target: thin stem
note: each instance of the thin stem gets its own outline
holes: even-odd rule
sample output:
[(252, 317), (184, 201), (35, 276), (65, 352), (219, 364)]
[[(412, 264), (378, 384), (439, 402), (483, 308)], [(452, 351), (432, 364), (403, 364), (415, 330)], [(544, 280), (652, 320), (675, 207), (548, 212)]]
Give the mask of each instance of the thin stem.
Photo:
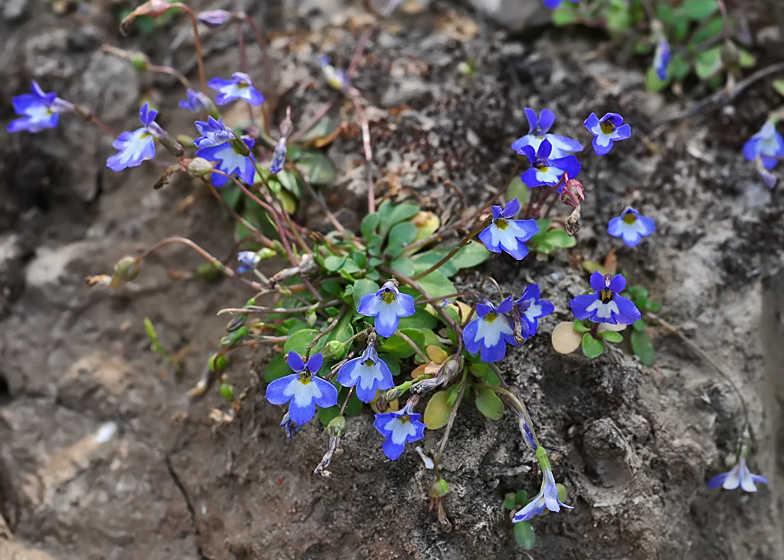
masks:
[[(523, 402), (515, 394), (508, 390), (503, 388), (490, 385), (483, 383), (481, 383), (476, 386), (494, 391), (505, 397), (513, 408), (517, 409), (518, 412), (523, 415), (524, 420), (530, 429), (532, 435), (537, 447), (541, 446), (527, 410)], [(500, 373), (495, 366), (495, 364), (490, 364), (500, 379)]]
[(375, 183), (373, 175), (372, 164), (372, 155), (371, 142), (368, 122), (363, 109), (356, 96), (350, 96), (361, 122), (362, 133), (365, 156), (368, 185), (368, 213), (371, 214), (375, 212), (375, 196), (374, 187)]
[(311, 349), (317, 344), (319, 340), (332, 331), (337, 327), (344, 316), (345, 316), (347, 309), (345, 305), (341, 310), (339, 314), (329, 326), (325, 329), (320, 332), (309, 344), (306, 348), (306, 358), (309, 358)]
[(431, 361), (429, 357), (425, 354), (422, 351), (410, 338), (399, 330), (394, 333), (406, 342), (426, 364)]
[(366, 47), (372, 35), (377, 28), (377, 24), (373, 23), (368, 26), (363, 33), (360, 39), (347, 71), (346, 75), (350, 78), (353, 74)]
[(187, 89), (191, 89), (191, 85), (188, 79), (174, 68), (154, 65), (150, 64), (146, 69), (155, 73), (160, 73), (169, 75), (175, 78)]
[(355, 388), (355, 386), (350, 387), (350, 388), (346, 398), (340, 410), (339, 415), (340, 416), (342, 416), (353, 393)]
[(289, 139), (290, 142), (294, 143), (305, 134), (313, 128), (330, 109), (334, 103), (338, 98), (339, 94), (338, 92), (334, 92), (328, 102), (318, 111), (314, 115), (308, 123), (303, 127), (295, 132)]
[(435, 459), (433, 468), (435, 472), (437, 472), (437, 468), (443, 453), (456, 417), (459, 406), (464, 396), (467, 385), (467, 371), (464, 372), (460, 391), (456, 399), (449, 418), (448, 423), (440, 444), (438, 453)]
[(417, 280), (431, 273), (439, 268), (448, 261), (462, 248), (467, 245), (470, 241), (484, 230), (486, 226), (484, 224), (472, 232), (467, 236), (455, 247), (440, 260), (435, 264), (425, 271), (416, 275), (411, 278), (413, 280)]
[(217, 315), (229, 313), (234, 314), (266, 314), (271, 313), (275, 314), (300, 313), (306, 313), (312, 310), (331, 306), (339, 304), (341, 300), (335, 299), (319, 302), (318, 304), (287, 308), (274, 308), (259, 306), (250, 306), (242, 308), (226, 308), (219, 311)]
[(219, 260), (195, 243), (189, 239), (181, 237), (171, 237), (161, 241), (151, 248), (146, 251), (136, 258), (136, 262), (138, 263), (162, 247), (169, 244), (176, 243), (185, 245), (194, 250), (222, 272), (231, 278), (237, 278), (250, 286), (254, 289), (260, 291), (264, 289), (262, 285), (257, 282), (247, 280), (241, 277), (232, 269), (226, 266)]
[(263, 234), (254, 226), (242, 217), (238, 215), (234, 209), (230, 206), (218, 192), (216, 188), (212, 185), (211, 181), (205, 178), (202, 178), (203, 183), (205, 184), (213, 195), (227, 211), (231, 215), (233, 219), (241, 224), (255, 235), (257, 240), (269, 248), (275, 248), (274, 242)]
[(731, 378), (713, 359), (698, 346), (690, 340), (676, 327), (655, 314), (647, 311), (647, 316), (656, 321), (666, 329), (677, 336), (693, 351), (705, 361), (723, 378), (727, 381), (739, 399), (742, 407), (745, 422), (744, 433), (750, 425), (749, 412), (746, 402), (738, 388)]
[(191, 20), (194, 33), (198, 68), (202, 93), (206, 93), (207, 89), (204, 68), (202, 53), (201, 42), (196, 18), (192, 10), (186, 5), (180, 2), (171, 4), (171, 7), (179, 8), (187, 12)]

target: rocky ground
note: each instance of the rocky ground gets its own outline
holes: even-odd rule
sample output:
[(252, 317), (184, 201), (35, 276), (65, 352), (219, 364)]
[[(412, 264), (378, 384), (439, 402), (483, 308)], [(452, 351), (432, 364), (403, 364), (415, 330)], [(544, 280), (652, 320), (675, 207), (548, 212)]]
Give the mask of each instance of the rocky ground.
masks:
[[(81, 102), (118, 130), (136, 128), (139, 95), (152, 95), (162, 103), (160, 122), (169, 130), (193, 134), (189, 115), (175, 107), (181, 86), (147, 75), (100, 51), (103, 42), (145, 51), (155, 60), (192, 68), (189, 26), (178, 18), (152, 35), (119, 36), (116, 8), (89, 4), (82, 10), (57, 14), (46, 2), (7, 0), (0, 4), (0, 459), (0, 558), (73, 559), (143, 559), (372, 558), (777, 559), (784, 558), (784, 432), (781, 428), (784, 294), (781, 186), (768, 191), (739, 151), (779, 101), (766, 81), (758, 82), (729, 105), (665, 126), (656, 125), (694, 100), (644, 92), (644, 65), (618, 64), (601, 53), (602, 36), (540, 27), (504, 29), (495, 22), (508, 2), (476, 4), (494, 13), (437, 0), (419, 14), (397, 15), (373, 37), (354, 83), (367, 101), (381, 192), (402, 190), (436, 211), (446, 195), (442, 178), (457, 184), (471, 206), (485, 200), (515, 166), (509, 143), (527, 130), (522, 107), (553, 108), (558, 132), (587, 139), (580, 122), (591, 112), (619, 111), (633, 127), (633, 140), (617, 145), (609, 157), (590, 159), (580, 176), (588, 191), (577, 247), (547, 260), (494, 258), (457, 278), (468, 286), (491, 274), (510, 293), (535, 280), (557, 308), (533, 339), (502, 362), (508, 379), (520, 387), (575, 510), (536, 519), (537, 547), (528, 553), (518, 550), (501, 503), (506, 492), (537, 489), (534, 459), (524, 446), (512, 416), (492, 423), (466, 405), (454, 428), (441, 470), (453, 489), (444, 503), (454, 529), (443, 533), (425, 495), (432, 478), (412, 451), (393, 463), (381, 454), (370, 414), (352, 418), (331, 479), (315, 479), (311, 472), (327, 445), (323, 429), (314, 421), (290, 442), (278, 427), (281, 412), (264, 401), (261, 371), (269, 351), (233, 360), (230, 371), (243, 403), (233, 420), (217, 391), (194, 403), (187, 399), (226, 325), (217, 310), (242, 303), (250, 294), (227, 278), (210, 284), (193, 275), (198, 258), (184, 249), (169, 247), (147, 260), (139, 280), (116, 291), (85, 286), (84, 277), (108, 271), (122, 255), (135, 255), (168, 235), (186, 235), (223, 259), (234, 254), (233, 228), (210, 197), (183, 179), (153, 191), (159, 170), (148, 165), (116, 175), (104, 166), (112, 141), (91, 125), (66, 114), (58, 129), (35, 135), (5, 133), (11, 96), (27, 90), (31, 78), (65, 98)], [(756, 494), (708, 490), (707, 478), (726, 469), (741, 421), (740, 402), (727, 384), (677, 337), (656, 330), (657, 366), (555, 354), (548, 333), (569, 315), (568, 299), (584, 291), (587, 279), (575, 262), (603, 259), (613, 246), (632, 283), (645, 285), (664, 306), (661, 314), (723, 366), (748, 402), (756, 442), (751, 466), (772, 480)], [(268, 35), (274, 72), (265, 76), (258, 48), (248, 47), (251, 69), (280, 120), (286, 105), (303, 121), (331, 96), (320, 79), (316, 54), (326, 51), (338, 65), (346, 66), (368, 19), (359, 2), (281, 0), (246, 4)], [(335, 109), (350, 124), (328, 151), (339, 173), (326, 198), (348, 222), (361, 218), (364, 189), (360, 131), (349, 105)], [(604, 233), (605, 223), (630, 202), (657, 221), (657, 233), (632, 251)], [(238, 70), (234, 29), (207, 34), (207, 75)], [(150, 317), (168, 348), (187, 349), (182, 369), (176, 373), (152, 353), (141, 321)], [(784, 48), (779, 30), (755, 20), (757, 52), (763, 62), (781, 58)], [(521, 20), (536, 23), (542, 15), (537, 3), (521, 3)], [(455, 71), (468, 58), (477, 66), (472, 80)], [(311, 208), (300, 208), (300, 218), (316, 226), (320, 217)], [(423, 447), (434, 447), (441, 433), (428, 433)]]

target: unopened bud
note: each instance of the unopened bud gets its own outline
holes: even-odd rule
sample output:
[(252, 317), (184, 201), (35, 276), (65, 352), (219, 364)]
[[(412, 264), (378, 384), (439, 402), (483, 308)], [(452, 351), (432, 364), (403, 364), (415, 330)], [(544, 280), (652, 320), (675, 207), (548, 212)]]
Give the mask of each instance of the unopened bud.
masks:
[(569, 179), (564, 184), (561, 195), (561, 201), (565, 204), (577, 209), (580, 205), (582, 200), (585, 200), (584, 188), (580, 181), (573, 179)]
[(225, 355), (216, 353), (209, 358), (208, 363), (208, 367), (211, 372), (216, 373), (221, 373), (225, 368), (227, 363), (227, 359)]
[(140, 274), (140, 263), (134, 258), (126, 256), (116, 263), (114, 267), (114, 275), (110, 284), (110, 288), (116, 288), (127, 282), (134, 280)]
[(144, 71), (148, 69), (150, 65), (150, 61), (148, 57), (143, 53), (135, 52), (130, 55), (130, 60), (135, 69), (142, 71)]
[(195, 157), (188, 164), (188, 174), (193, 177), (204, 177), (212, 173), (214, 169), (212, 162), (200, 157)]
[(340, 436), (344, 434), (346, 430), (346, 420), (344, 416), (340, 415), (332, 419), (329, 423), (327, 427), (327, 432), (330, 437), (336, 437)]
[(332, 340), (327, 343), (322, 351), (324, 359), (328, 361), (338, 361), (343, 359), (346, 355), (348, 351), (348, 348), (346, 344), (337, 340)]
[(233, 317), (229, 322), (226, 327), (226, 332), (233, 332), (237, 330), (243, 326), (247, 320), (247, 315), (241, 314)]
[(277, 255), (276, 251), (270, 248), (263, 248), (257, 252), (257, 254), (260, 260), (270, 259), (271, 258)]
[(243, 326), (238, 329), (223, 336), (220, 341), (223, 346), (231, 346), (239, 342), (250, 330), (248, 326)]
[(136, 8), (121, 21), (120, 26), (121, 33), (127, 33), (128, 26), (139, 16), (148, 16), (156, 18), (164, 14), (165, 12), (174, 7), (165, 0), (149, 0), (149, 1)]
[(293, 124), (291, 118), (291, 110), (290, 105), (287, 110), (286, 118), (282, 121), (279, 128), (281, 137), (286, 137), (290, 136), (293, 130)]
[(223, 398), (228, 401), (232, 401), (234, 399), (235, 391), (233, 385), (227, 382), (225, 382), (220, 385), (220, 393)]
[(740, 52), (738, 48), (733, 42), (728, 40), (723, 44), (721, 51), (721, 59), (725, 66), (730, 67), (737, 66), (740, 61)]
[(431, 484), (429, 488), (428, 493), (431, 498), (436, 499), (443, 498), (450, 491), (449, 487), (447, 483), (444, 479), (439, 479)]
[(216, 9), (218, 10), (211, 10), (198, 13), (197, 16), (198, 21), (210, 28), (217, 28), (229, 22), (233, 19), (232, 13), (225, 10)]
[(250, 150), (242, 138), (238, 137), (234, 137), (229, 141), (232, 146), (237, 154), (241, 155), (246, 157), (250, 155)]
[(195, 146), (193, 137), (183, 134), (179, 134), (176, 138), (179, 143), (183, 146), (189, 148), (194, 148)]

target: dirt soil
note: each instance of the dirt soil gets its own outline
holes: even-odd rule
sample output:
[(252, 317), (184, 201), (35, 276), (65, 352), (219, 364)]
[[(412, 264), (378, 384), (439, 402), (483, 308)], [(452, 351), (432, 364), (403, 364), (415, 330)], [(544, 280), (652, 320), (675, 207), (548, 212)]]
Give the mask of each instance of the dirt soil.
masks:
[[(767, 83), (759, 82), (728, 106), (664, 127), (655, 124), (698, 98), (648, 94), (643, 89), (644, 67), (606, 60), (601, 36), (547, 28), (507, 31), (467, 8), (437, 0), (420, 14), (395, 16), (369, 44), (354, 84), (367, 102), (381, 192), (401, 192), (438, 211), (447, 195), (442, 178), (457, 184), (470, 206), (482, 202), (510, 174), (515, 162), (508, 143), (527, 131), (523, 107), (554, 109), (557, 132), (588, 140), (580, 122), (591, 112), (619, 111), (633, 127), (633, 140), (617, 144), (609, 157), (588, 159), (581, 177), (588, 191), (577, 248), (548, 259), (495, 259), (458, 277), (458, 285), (475, 286), (489, 273), (511, 294), (536, 281), (557, 311), (541, 323), (540, 333), (501, 363), (509, 381), (520, 387), (575, 510), (534, 519), (537, 544), (529, 553), (517, 549), (502, 501), (506, 492), (539, 489), (534, 457), (524, 446), (512, 414), (492, 423), (467, 404), (460, 410), (441, 469), (453, 490), (444, 502), (453, 531), (440, 531), (425, 494), (432, 478), (412, 449), (395, 462), (385, 459), (369, 413), (352, 418), (329, 480), (311, 475), (328, 440), (321, 425), (313, 421), (291, 442), (278, 426), (282, 410), (264, 402), (263, 369), (271, 350), (231, 360), (230, 373), (242, 402), (235, 417), (215, 390), (194, 403), (185, 396), (201, 377), (227, 321), (217, 310), (242, 304), (251, 292), (226, 278), (208, 284), (194, 274), (199, 257), (182, 248), (168, 247), (146, 261), (139, 280), (116, 291), (85, 286), (85, 276), (107, 272), (123, 255), (135, 255), (167, 236), (188, 236), (222, 259), (234, 254), (233, 227), (207, 193), (182, 178), (153, 191), (160, 169), (148, 165), (116, 174), (104, 167), (112, 141), (91, 125), (65, 114), (59, 128), (36, 135), (4, 133), (12, 114), (10, 96), (27, 91), (31, 77), (63, 97), (84, 104), (117, 130), (136, 129), (139, 95), (152, 95), (161, 105), (160, 123), (169, 130), (193, 135), (192, 117), (175, 106), (183, 88), (169, 80), (137, 72), (126, 62), (101, 53), (102, 42), (145, 51), (155, 60), (194, 70), (188, 22), (179, 18), (150, 35), (119, 36), (117, 7), (87, 3), (84, 10), (58, 15), (42, 0), (3, 0), (0, 25), (0, 558), (60, 560), (351, 559), (766, 559), (784, 559), (784, 375), (783, 185), (768, 191), (740, 150), (779, 101)], [(634, 358), (588, 360), (580, 355), (560, 356), (550, 348), (549, 332), (570, 315), (568, 301), (587, 287), (580, 259), (602, 260), (614, 246), (632, 284), (644, 284), (664, 306), (661, 313), (727, 369), (747, 401), (756, 442), (751, 467), (772, 480), (756, 494), (708, 490), (707, 478), (728, 469), (742, 417), (739, 401), (727, 384), (676, 337), (656, 331), (657, 366), (641, 367)], [(245, 7), (269, 34), (273, 73), (265, 76), (258, 48), (248, 46), (249, 63), (279, 121), (288, 103), (297, 122), (305, 122), (330, 96), (318, 72), (317, 53), (324, 51), (345, 68), (368, 19), (359, 2), (252, 0)], [(365, 189), (359, 128), (349, 104), (336, 109), (350, 124), (329, 150), (340, 179), (325, 194), (351, 227), (361, 217)], [(630, 202), (657, 221), (657, 232), (634, 251), (605, 234), (606, 222)], [(234, 28), (206, 34), (207, 74), (224, 76), (239, 69)], [(146, 316), (157, 326), (164, 344), (176, 351), (188, 347), (181, 372), (171, 371), (150, 349), (142, 323)], [(782, 58), (782, 37), (749, 8), (761, 60)], [(457, 65), (472, 57), (477, 67), (473, 80), (459, 75)], [(298, 216), (316, 228), (322, 217), (305, 205)], [(433, 449), (441, 432), (426, 434), (424, 449)]]

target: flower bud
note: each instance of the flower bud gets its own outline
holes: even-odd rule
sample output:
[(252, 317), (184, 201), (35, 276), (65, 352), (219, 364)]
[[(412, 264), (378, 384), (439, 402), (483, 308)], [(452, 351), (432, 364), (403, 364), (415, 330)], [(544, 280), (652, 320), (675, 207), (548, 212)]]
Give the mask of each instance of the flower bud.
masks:
[(730, 67), (737, 66), (740, 61), (740, 52), (737, 46), (731, 41), (726, 41), (722, 47), (721, 52), (721, 59), (725, 66)]
[(327, 427), (327, 432), (330, 437), (336, 437), (340, 436), (344, 434), (346, 430), (346, 420), (343, 415), (339, 415), (332, 419), (329, 423)]
[(234, 136), (229, 142), (232, 146), (237, 154), (241, 155), (246, 157), (250, 155), (250, 150), (241, 137)]
[(582, 200), (585, 200), (584, 188), (581, 182), (575, 179), (568, 179), (566, 182), (562, 190), (561, 197), (561, 201), (565, 204), (575, 208), (579, 207)]
[(247, 315), (241, 314), (233, 317), (229, 322), (226, 327), (226, 332), (233, 332), (237, 330), (244, 325), (247, 320)]
[(213, 169), (213, 164), (209, 161), (200, 157), (195, 157), (188, 164), (188, 174), (193, 177), (204, 177), (212, 173)]
[(233, 14), (225, 10), (218, 9), (216, 10), (211, 10), (198, 13), (196, 16), (199, 22), (210, 28), (217, 28), (229, 22), (233, 19)]
[(227, 359), (225, 355), (216, 353), (209, 358), (208, 363), (208, 367), (210, 372), (217, 373), (221, 373), (225, 368), (227, 363)]
[(325, 361), (338, 361), (343, 359), (346, 355), (348, 351), (348, 348), (346, 344), (337, 340), (332, 340), (327, 343), (322, 351), (323, 356)]
[(257, 252), (257, 254), (260, 260), (270, 259), (271, 258), (277, 255), (276, 251), (270, 248), (264, 248)]
[(450, 491), (449, 487), (447, 483), (444, 479), (439, 479), (431, 484), (428, 491), (430, 498), (436, 499), (443, 498)]
[(228, 401), (232, 401), (234, 399), (235, 391), (233, 385), (227, 382), (223, 382), (220, 386), (220, 393), (223, 398)]
[(189, 148), (195, 148), (193, 137), (187, 135), (181, 134), (176, 136), (176, 140), (183, 146)]
[(135, 69), (140, 71), (144, 71), (148, 69), (150, 65), (150, 61), (148, 57), (143, 53), (139, 52), (135, 52), (130, 54), (129, 58), (133, 65)]
[(126, 256), (116, 263), (114, 267), (114, 273), (110, 285), (111, 288), (116, 288), (126, 283), (135, 279), (140, 274), (140, 263), (132, 257)]
[(238, 329), (223, 336), (220, 341), (223, 346), (232, 346), (240, 341), (250, 330), (248, 326), (243, 326)]

